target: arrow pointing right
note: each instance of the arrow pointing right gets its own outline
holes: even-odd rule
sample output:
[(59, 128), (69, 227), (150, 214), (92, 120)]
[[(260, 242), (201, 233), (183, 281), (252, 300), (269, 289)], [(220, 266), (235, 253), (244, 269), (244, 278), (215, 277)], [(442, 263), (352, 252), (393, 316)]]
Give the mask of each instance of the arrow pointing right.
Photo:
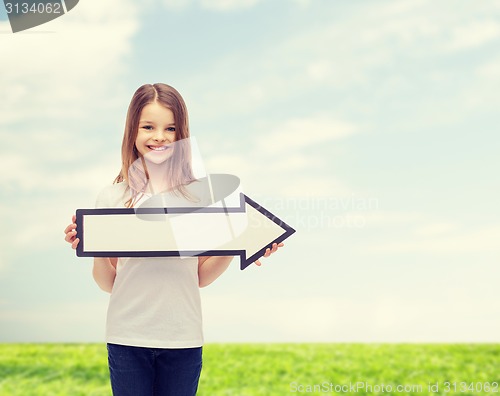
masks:
[(77, 256), (106, 257), (147, 257), (170, 256), (240, 256), (242, 270), (263, 255), (268, 247), (281, 242), (293, 234), (295, 230), (270, 212), (245, 195), (240, 192), (240, 207), (146, 207), (139, 210), (122, 208), (94, 209), (77, 209), (77, 237), (81, 239), (77, 249)]

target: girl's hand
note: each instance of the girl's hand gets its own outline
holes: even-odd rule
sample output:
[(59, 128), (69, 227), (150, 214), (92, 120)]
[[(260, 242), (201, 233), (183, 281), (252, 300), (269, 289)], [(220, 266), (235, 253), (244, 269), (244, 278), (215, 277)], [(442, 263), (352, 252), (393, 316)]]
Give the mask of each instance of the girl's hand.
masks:
[(76, 226), (77, 228), (76, 221), (76, 217), (74, 214), (72, 217), (72, 224), (68, 225), (64, 231), (65, 233), (65, 241), (71, 244), (72, 249), (76, 249), (80, 240), (78, 239), (80, 238), (76, 238)]
[[(267, 248), (263, 256), (264, 257), (268, 257), (273, 253), (277, 251), (279, 247), (283, 247), (285, 245), (282, 243), (278, 243), (280, 244), (273, 243), (272, 248), (273, 249)], [(257, 266), (261, 266), (261, 264), (260, 260), (256, 260), (255, 263)]]

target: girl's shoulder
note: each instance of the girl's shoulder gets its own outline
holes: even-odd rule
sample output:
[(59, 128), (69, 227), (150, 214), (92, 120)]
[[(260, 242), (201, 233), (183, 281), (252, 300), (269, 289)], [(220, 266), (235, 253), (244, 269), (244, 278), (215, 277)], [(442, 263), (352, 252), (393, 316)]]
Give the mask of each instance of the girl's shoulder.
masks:
[(126, 182), (114, 183), (116, 184), (109, 185), (102, 189), (98, 195), (96, 201), (96, 208), (119, 207), (124, 207), (125, 202), (129, 199), (129, 194), (130, 194), (128, 185)]

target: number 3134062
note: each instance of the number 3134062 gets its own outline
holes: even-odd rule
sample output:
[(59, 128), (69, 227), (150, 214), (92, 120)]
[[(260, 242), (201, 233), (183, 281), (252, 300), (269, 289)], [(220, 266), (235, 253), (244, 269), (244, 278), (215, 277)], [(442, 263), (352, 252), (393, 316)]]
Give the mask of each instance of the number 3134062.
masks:
[(470, 382), (472, 383), (464, 382), (444, 382), (444, 392), (458, 392), (462, 393), (469, 392), (475, 392), (498, 393), (499, 391), (499, 384), (496, 382)]
[(61, 3), (35, 3), (31, 4), (25, 3), (5, 3), (6, 10), (8, 14), (14, 13), (15, 14), (41, 13), (46, 13), (59, 14), (63, 13)]

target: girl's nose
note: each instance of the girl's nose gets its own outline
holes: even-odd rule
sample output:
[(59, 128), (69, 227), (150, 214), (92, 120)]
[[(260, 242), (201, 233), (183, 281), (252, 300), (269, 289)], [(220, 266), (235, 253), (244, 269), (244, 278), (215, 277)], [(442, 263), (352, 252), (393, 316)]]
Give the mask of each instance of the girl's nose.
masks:
[(162, 132), (163, 131), (158, 131), (155, 135), (153, 139), (156, 141), (161, 142), (163, 142), (167, 140), (167, 136), (166, 133)]

